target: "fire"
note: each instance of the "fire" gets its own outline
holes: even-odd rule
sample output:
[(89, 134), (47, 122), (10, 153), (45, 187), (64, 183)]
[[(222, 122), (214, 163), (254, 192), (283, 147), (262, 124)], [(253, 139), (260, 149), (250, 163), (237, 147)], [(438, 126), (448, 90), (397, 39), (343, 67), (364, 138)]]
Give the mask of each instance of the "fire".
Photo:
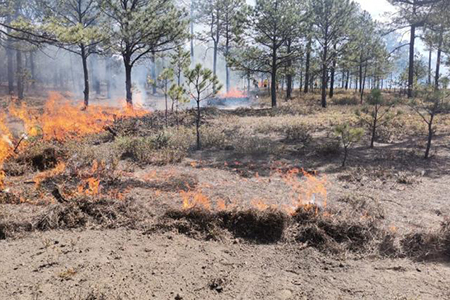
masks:
[(222, 98), (245, 98), (246, 96), (246, 94), (241, 91), (237, 89), (232, 89), (228, 92), (219, 96)]
[(204, 193), (200, 190), (196, 190), (198, 191), (181, 191), (180, 194), (182, 198), (183, 202), (183, 209), (190, 209), (196, 207), (202, 208), (207, 210), (211, 210), (211, 204), (209, 198), (203, 194)]
[(78, 187), (78, 193), (90, 196), (96, 196), (100, 194), (100, 180), (99, 180), (95, 178), (91, 177), (82, 182)]
[(3, 170), (1, 170), (2, 166), (6, 159), (7, 159), (14, 154), (14, 146), (11, 140), (12, 136), (9, 129), (7, 125), (7, 117), (4, 113), (0, 113), (0, 136), (1, 134), (0, 143), (0, 190), (3, 190), (5, 186), (4, 182), (6, 176)]
[[(293, 192), (292, 197), (292, 205), (295, 209), (302, 206), (309, 205), (314, 205), (326, 207), (327, 203), (326, 177), (321, 178), (313, 175), (307, 172), (302, 169), (295, 168), (290, 170), (284, 174), (280, 174), (285, 183), (290, 186)], [(304, 180), (299, 180), (297, 176), (301, 173), (304, 177)]]
[(45, 179), (57, 176), (63, 174), (66, 169), (66, 164), (63, 162), (59, 162), (54, 169), (49, 170), (38, 174), (34, 177), (34, 180), (36, 188), (39, 187), (39, 186)]
[(27, 135), (32, 136), (42, 135), (44, 140), (53, 140), (62, 141), (81, 138), (91, 134), (102, 132), (106, 126), (111, 124), (118, 118), (142, 116), (149, 113), (141, 108), (135, 109), (125, 105), (122, 109), (118, 108), (106, 107), (98, 105), (91, 105), (83, 110), (83, 105), (76, 105), (56, 92), (51, 92), (42, 113), (29, 109), (24, 103), (19, 106), (11, 105), (9, 109), (10, 114), (21, 120), (24, 124)]

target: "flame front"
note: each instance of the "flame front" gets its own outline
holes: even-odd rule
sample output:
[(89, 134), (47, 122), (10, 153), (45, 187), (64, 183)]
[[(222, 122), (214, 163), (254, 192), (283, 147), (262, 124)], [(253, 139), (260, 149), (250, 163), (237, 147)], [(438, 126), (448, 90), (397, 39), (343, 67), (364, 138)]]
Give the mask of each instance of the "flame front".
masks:
[(98, 105), (91, 105), (85, 109), (80, 105), (75, 105), (61, 95), (55, 92), (51, 92), (42, 112), (34, 111), (26, 106), (24, 103), (19, 106), (11, 105), (9, 109), (10, 114), (21, 120), (24, 124), (26, 134), (33, 137), (42, 134), (44, 140), (51, 140), (64, 141), (70, 139), (78, 139), (91, 134), (102, 132), (106, 126), (111, 124), (118, 118), (143, 116), (149, 112), (141, 108), (134, 108), (126, 105), (122, 108), (115, 108)]
[(232, 89), (228, 92), (219, 96), (222, 98), (245, 98), (246, 96), (246, 94), (241, 91), (237, 89)]

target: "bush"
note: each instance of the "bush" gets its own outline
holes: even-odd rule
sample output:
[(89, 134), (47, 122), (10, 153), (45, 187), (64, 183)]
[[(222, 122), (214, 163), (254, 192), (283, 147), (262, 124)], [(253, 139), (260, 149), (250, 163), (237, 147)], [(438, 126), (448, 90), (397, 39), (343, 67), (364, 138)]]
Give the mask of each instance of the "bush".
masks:
[(287, 123), (283, 129), (283, 131), (285, 135), (287, 140), (296, 141), (302, 142), (302, 143), (306, 144), (310, 142), (312, 138), (310, 132), (310, 130), (305, 124), (301, 123)]
[(224, 149), (227, 145), (227, 136), (224, 131), (224, 129), (218, 126), (205, 126), (201, 128), (202, 142), (202, 144), (203, 148), (208, 149)]
[(340, 142), (336, 140), (331, 140), (321, 144), (317, 147), (316, 152), (318, 155), (327, 157), (330, 156), (338, 156), (340, 155), (342, 150), (340, 144)]
[(356, 96), (346, 96), (344, 97), (337, 97), (333, 98), (333, 104), (338, 105), (357, 105), (361, 102), (360, 101)]
[(274, 154), (279, 152), (280, 148), (274, 143), (268, 139), (261, 138), (252, 136), (250, 137), (241, 136), (234, 140), (233, 146), (236, 152), (240, 154), (257, 155), (270, 154)]

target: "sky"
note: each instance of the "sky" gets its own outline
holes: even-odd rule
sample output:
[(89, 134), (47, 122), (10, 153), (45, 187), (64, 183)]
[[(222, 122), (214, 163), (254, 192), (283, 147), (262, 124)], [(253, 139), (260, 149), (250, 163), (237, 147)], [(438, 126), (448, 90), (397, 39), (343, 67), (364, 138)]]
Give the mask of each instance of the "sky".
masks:
[(383, 20), (383, 14), (387, 12), (391, 12), (395, 9), (394, 8), (387, 0), (354, 0), (359, 3), (363, 9), (368, 11), (372, 15), (374, 19), (379, 20)]

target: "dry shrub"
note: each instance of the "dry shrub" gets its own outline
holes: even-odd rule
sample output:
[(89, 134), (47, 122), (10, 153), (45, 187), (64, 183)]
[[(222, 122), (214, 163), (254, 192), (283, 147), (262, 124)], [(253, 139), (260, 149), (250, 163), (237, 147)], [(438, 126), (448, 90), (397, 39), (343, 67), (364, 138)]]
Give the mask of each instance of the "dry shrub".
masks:
[(380, 232), (374, 219), (370, 218), (357, 218), (353, 215), (340, 213), (330, 215), (317, 207), (311, 206), (299, 208), (293, 216), (298, 226), (297, 233), (295, 239), (300, 242), (306, 243), (323, 251), (337, 252), (341, 249), (349, 250), (355, 252), (360, 252), (368, 250), (371, 245), (378, 239)]
[(175, 229), (178, 233), (184, 234), (193, 238), (209, 240), (216, 240), (220, 239), (221, 233), (219, 221), (212, 212), (194, 207), (194, 208), (186, 210), (171, 210), (167, 211), (161, 221), (155, 229), (161, 230), (170, 230)]
[(108, 169), (115, 170), (119, 162), (120, 154), (118, 150), (109, 143), (94, 146), (84, 143), (69, 142), (64, 146), (67, 150), (67, 157), (68, 155), (67, 166), (75, 170), (83, 168), (91, 168), (94, 161), (101, 162), (106, 165)]
[(43, 171), (54, 168), (61, 159), (65, 157), (65, 152), (63, 148), (59, 145), (48, 142), (40, 141), (35, 143), (34, 143), (27, 147), (26, 151), (22, 151), (18, 156), (16, 160), (19, 164), (28, 166), (35, 170), (39, 171)]
[(281, 149), (279, 145), (267, 138), (262, 138), (254, 136), (241, 136), (233, 141), (233, 147), (238, 154), (247, 155), (256, 155), (275, 154), (280, 153)]
[(332, 101), (333, 104), (336, 105), (357, 105), (360, 103), (360, 99), (358, 97), (354, 96), (343, 95), (345, 96), (334, 97)]
[(18, 233), (23, 232), (27, 232), (32, 230), (32, 226), (30, 223), (24, 222), (13, 221), (13, 222), (0, 221), (0, 240), (2, 240), (13, 237)]
[(316, 153), (320, 156), (329, 157), (333, 157), (338, 156), (341, 154), (342, 150), (340, 143), (336, 140), (328, 140), (328, 141), (318, 144), (316, 149)]
[(32, 170), (31, 166), (25, 164), (21, 164), (15, 160), (11, 160), (9, 161), (4, 162), (3, 166), (3, 170), (7, 176), (22, 176), (28, 172), (32, 171)]
[(450, 259), (450, 221), (446, 220), (442, 225), (439, 231), (433, 232), (412, 233), (405, 236), (400, 242), (404, 253), (409, 257), (419, 260)]
[(58, 229), (69, 229), (82, 227), (86, 225), (87, 219), (78, 206), (74, 204), (64, 205), (56, 204), (47, 208), (45, 212), (44, 212), (33, 221), (33, 227), (35, 230), (44, 231)]
[(125, 201), (101, 200), (95, 201), (86, 198), (82, 199), (74, 199), (69, 203), (51, 205), (45, 211), (35, 218), (32, 222), (31, 230), (37, 230), (42, 231), (58, 229), (63, 229), (84, 228), (90, 226), (94, 226), (102, 228), (111, 228), (126, 227), (135, 228), (137, 223), (147, 218), (150, 214), (144, 208), (135, 206), (131, 200)]
[(235, 236), (249, 240), (253, 240), (262, 243), (273, 243), (282, 239), (284, 232), (287, 227), (290, 218), (284, 213), (280, 211), (272, 209), (268, 209), (263, 211), (253, 210), (222, 212), (221, 215), (225, 228), (231, 231)]
[(173, 132), (165, 131), (160, 132), (147, 137), (120, 137), (115, 140), (115, 148), (120, 154), (121, 159), (131, 159), (135, 162), (141, 164), (147, 164), (162, 165), (181, 161), (187, 154), (187, 145), (185, 141), (181, 139), (181, 135)]
[(215, 213), (197, 208), (193, 208), (186, 210), (172, 210), (167, 212), (158, 226), (158, 229), (175, 229), (180, 233), (196, 238), (211, 239), (217, 239), (224, 234), (223, 231), (226, 230), (230, 232), (236, 237), (261, 243), (273, 243), (282, 239), (285, 230), (288, 224), (289, 218), (285, 213), (270, 209), (263, 211), (252, 210), (236, 211), (226, 211)]
[(289, 140), (304, 143), (302, 144), (307, 144), (311, 141), (312, 137), (310, 133), (310, 128), (308, 128), (305, 124), (301, 123), (290, 123), (292, 124), (287, 124), (283, 130), (287, 140)]
[(343, 250), (324, 230), (315, 224), (308, 224), (310, 225), (303, 226), (299, 228), (296, 237), (296, 241), (303, 243), (320, 250), (332, 253), (338, 253)]
[(339, 199), (338, 198), (338, 202), (344, 203), (348, 205), (353, 213), (362, 216), (378, 219), (385, 219), (385, 212), (377, 199), (369, 196), (361, 195), (352, 193), (344, 196)]
[(386, 233), (382, 239), (378, 247), (378, 251), (381, 256), (384, 257), (395, 258), (399, 256), (401, 252), (401, 251), (397, 245), (397, 240), (395, 235), (391, 233)]
[(214, 149), (221, 150), (226, 148), (228, 142), (228, 138), (224, 128), (220, 126), (212, 126), (206, 125), (200, 128), (200, 130), (202, 147), (205, 149)]

